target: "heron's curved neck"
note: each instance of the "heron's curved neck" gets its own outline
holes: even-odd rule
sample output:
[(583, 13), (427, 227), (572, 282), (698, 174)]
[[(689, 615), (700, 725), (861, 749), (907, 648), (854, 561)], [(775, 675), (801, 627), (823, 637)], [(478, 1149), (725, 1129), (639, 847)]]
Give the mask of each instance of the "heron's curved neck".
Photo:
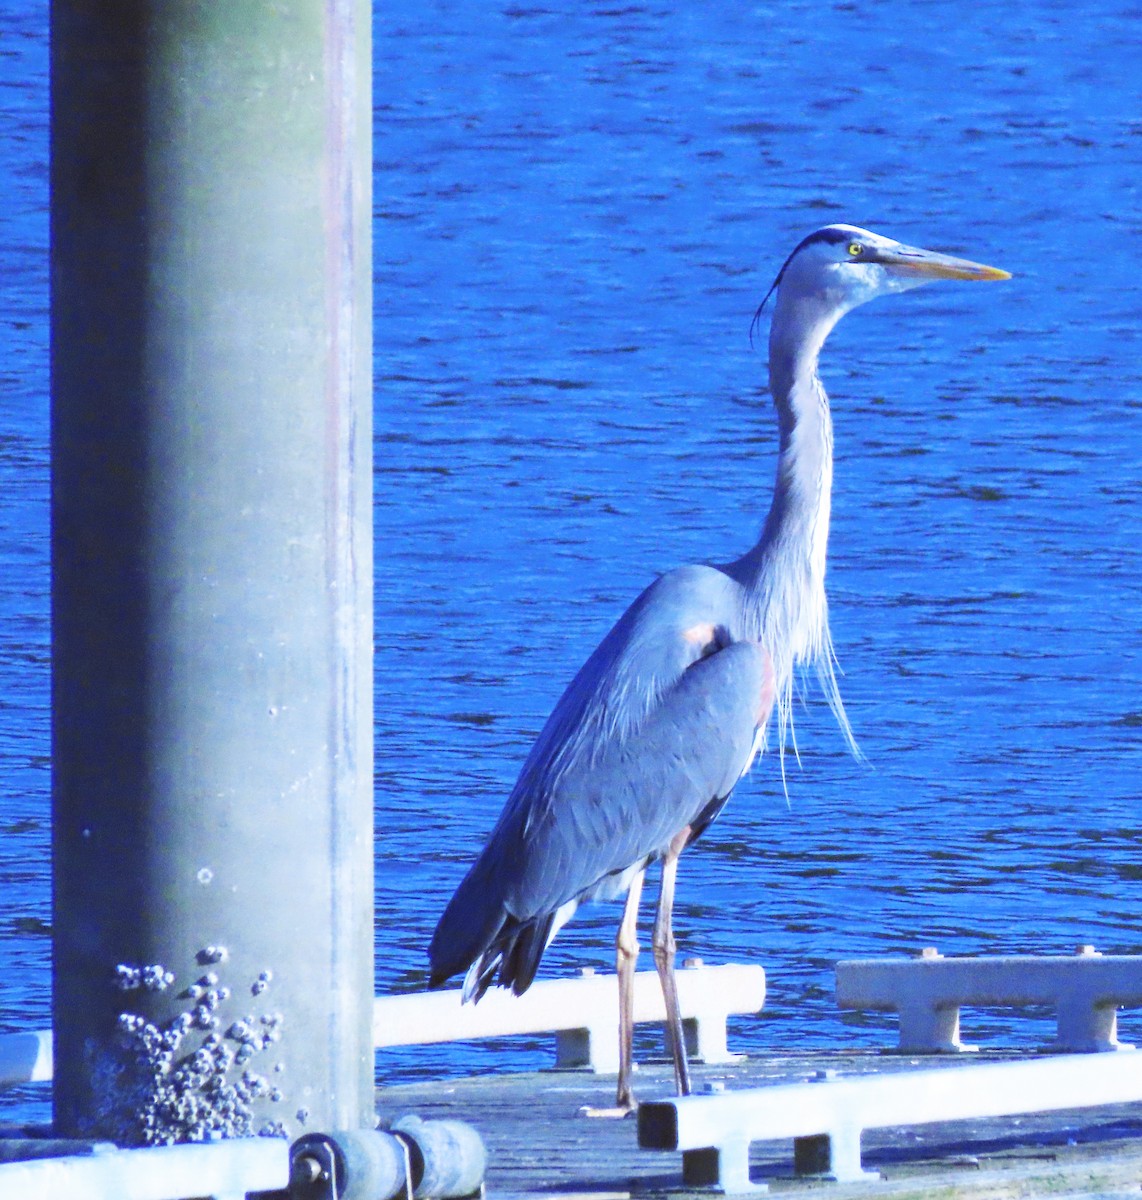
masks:
[(779, 293), (770, 334), (770, 384), (780, 428), (780, 450), (772, 502), (758, 544), (727, 570), (742, 584), (746, 594), (746, 635), (760, 641), (767, 648), (774, 666), (778, 741), (782, 754), (792, 719), (793, 676), (797, 665), (813, 665), (830, 704), (851, 746), (856, 749), (836, 684), (824, 586), (833, 464), (833, 435), (828, 400), (816, 370), (820, 349), (842, 311), (809, 298), (783, 302)]
[(771, 505), (758, 544), (735, 565), (735, 575), (746, 588), (770, 639), (778, 637), (792, 649), (797, 662), (813, 659), (820, 650), (825, 621), (824, 580), (833, 466), (833, 436), (828, 400), (816, 370), (821, 347), (839, 314), (822, 306), (814, 308), (811, 299), (786, 301), (779, 295), (769, 339), (770, 385), (778, 417), (780, 437), (779, 460)]
[(768, 649), (774, 669), (778, 744), (783, 752), (792, 721), (793, 676), (798, 665), (812, 666), (851, 748), (856, 749), (836, 683), (824, 585), (833, 464), (833, 433), (828, 401), (817, 372), (818, 355), (828, 334), (843, 310), (808, 297), (784, 302), (779, 293), (770, 334), (770, 383), (780, 428), (780, 449), (772, 502), (758, 543), (727, 570), (745, 589), (745, 636), (758, 640)]

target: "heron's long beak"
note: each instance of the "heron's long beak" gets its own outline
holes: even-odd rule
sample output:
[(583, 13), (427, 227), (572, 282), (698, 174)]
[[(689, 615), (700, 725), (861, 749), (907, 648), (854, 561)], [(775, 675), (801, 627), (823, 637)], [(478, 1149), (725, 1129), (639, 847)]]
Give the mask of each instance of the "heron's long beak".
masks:
[(1001, 269), (938, 253), (912, 247), (901, 245), (890, 249), (878, 251), (875, 260), (894, 271), (931, 278), (988, 281), (1011, 279), (1010, 273)]

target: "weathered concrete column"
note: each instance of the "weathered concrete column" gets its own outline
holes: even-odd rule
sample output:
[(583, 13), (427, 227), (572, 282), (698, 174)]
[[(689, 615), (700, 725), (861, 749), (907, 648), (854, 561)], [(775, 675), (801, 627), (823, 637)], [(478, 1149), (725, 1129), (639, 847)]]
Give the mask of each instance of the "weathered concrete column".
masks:
[(55, 1111), (57, 1132), (139, 1142), (372, 1125), (372, 637), (370, 4), (365, 0), (226, 0), (52, 0), (52, 375)]

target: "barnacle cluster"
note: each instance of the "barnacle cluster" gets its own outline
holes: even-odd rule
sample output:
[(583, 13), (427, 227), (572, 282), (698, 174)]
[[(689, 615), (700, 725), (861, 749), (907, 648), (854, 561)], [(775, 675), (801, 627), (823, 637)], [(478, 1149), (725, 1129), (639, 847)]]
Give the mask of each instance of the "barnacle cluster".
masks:
[[(221, 1010), (231, 998), (231, 990), (222, 984), (216, 969), (204, 972), (177, 996), (187, 1007), (162, 1027), (133, 1012), (120, 1012), (111, 1048), (87, 1046), (92, 1082), (98, 1100), (95, 1118), (99, 1133), (123, 1145), (158, 1145), (257, 1135), (286, 1137), (289, 1133), (282, 1121), (265, 1121), (255, 1128), (255, 1102), (281, 1102), (284, 1093), (253, 1068), (253, 1060), (281, 1040), (282, 1014), (271, 1012), (224, 1020)], [(116, 983), (120, 991), (160, 992), (174, 985), (174, 974), (160, 965), (119, 964), (116, 968)], [(196, 955), (200, 967), (224, 964), (228, 956), (224, 947), (209, 946)], [(264, 995), (272, 979), (272, 972), (264, 970), (249, 990), (254, 997)], [(285, 1068), (279, 1060), (272, 1069), (279, 1077)]]

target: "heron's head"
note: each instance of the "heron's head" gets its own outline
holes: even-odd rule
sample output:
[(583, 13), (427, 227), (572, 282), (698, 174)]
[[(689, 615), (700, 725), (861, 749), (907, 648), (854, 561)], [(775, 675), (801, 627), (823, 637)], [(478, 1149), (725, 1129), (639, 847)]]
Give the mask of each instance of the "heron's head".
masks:
[(977, 281), (1009, 279), (1008, 271), (910, 246), (855, 226), (836, 224), (823, 227), (802, 240), (786, 261), (754, 317), (756, 322), (769, 296), (778, 291), (778, 303), (809, 304), (831, 323), (852, 309), (880, 295), (908, 290), (939, 279), (973, 280)]

